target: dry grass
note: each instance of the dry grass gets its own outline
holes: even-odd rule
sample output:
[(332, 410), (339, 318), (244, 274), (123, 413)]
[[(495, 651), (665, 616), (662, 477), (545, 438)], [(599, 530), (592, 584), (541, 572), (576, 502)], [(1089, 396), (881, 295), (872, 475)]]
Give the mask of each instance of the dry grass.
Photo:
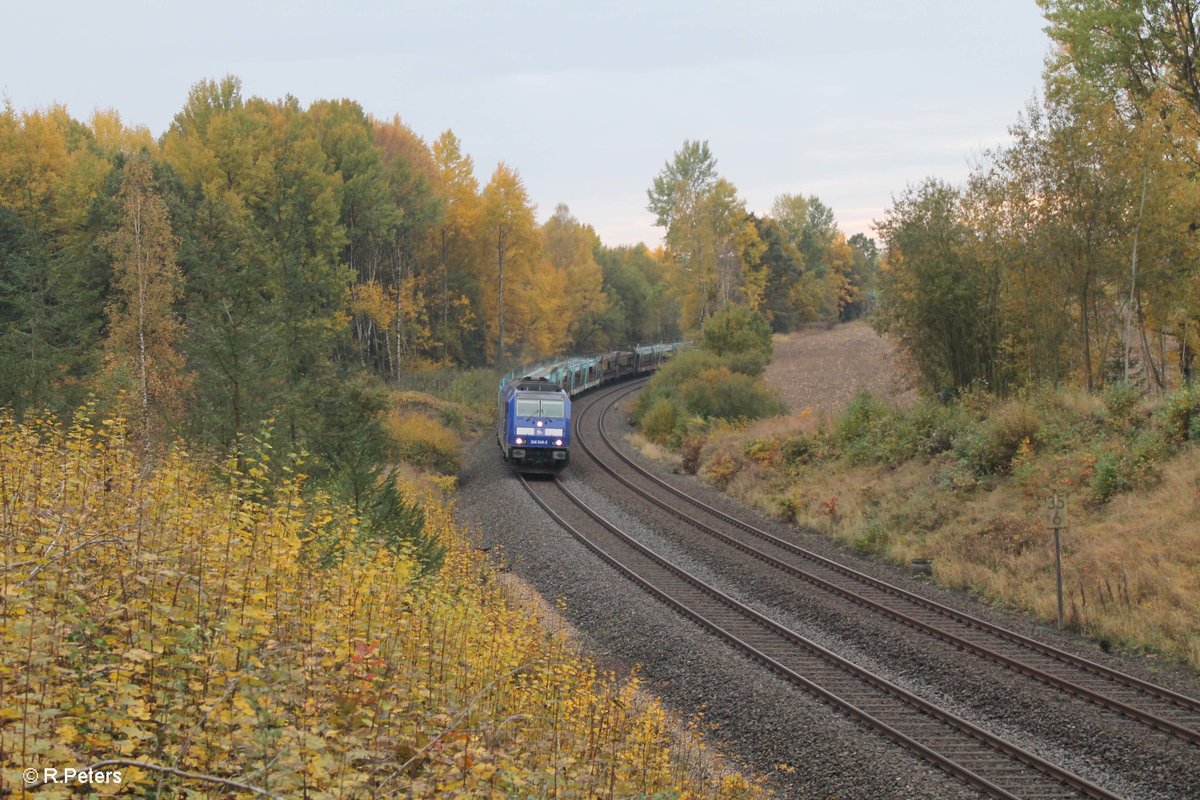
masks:
[(810, 407), (805, 407), (802, 411), (771, 417), (752, 422), (740, 430), (723, 432), (736, 439), (748, 439), (777, 440), (790, 435), (814, 433), (829, 421), (826, 413), (817, 411)]
[(679, 455), (665, 446), (656, 443), (639, 433), (628, 434), (628, 439), (632, 446), (645, 457), (653, 460), (667, 463), (677, 467), (682, 463)]
[(393, 395), (393, 408), (399, 411), (421, 414), (463, 435), (475, 435), (490, 427), (493, 421), (490, 406), (486, 412), (462, 403), (417, 391), (399, 391)]
[[(700, 475), (751, 505), (821, 531), (857, 549), (905, 565), (915, 558), (931, 558), (938, 582), (976, 592), (987, 599), (1052, 621), (1056, 614), (1052, 535), (1042, 506), (1046, 487), (1005, 480), (964, 489), (947, 481), (945, 459), (916, 460), (897, 468), (875, 465), (852, 467), (835, 460), (795, 472), (767, 468), (743, 454), (747, 440), (735, 432), (705, 446)], [(1070, 528), (1063, 533), (1066, 617), (1071, 628), (1113, 645), (1159, 652), (1200, 668), (1200, 519), (1200, 451), (1194, 448), (1165, 463), (1160, 484), (1151, 491), (1119, 495), (1108, 505), (1087, 507), (1077, 503), (1070, 509)]]

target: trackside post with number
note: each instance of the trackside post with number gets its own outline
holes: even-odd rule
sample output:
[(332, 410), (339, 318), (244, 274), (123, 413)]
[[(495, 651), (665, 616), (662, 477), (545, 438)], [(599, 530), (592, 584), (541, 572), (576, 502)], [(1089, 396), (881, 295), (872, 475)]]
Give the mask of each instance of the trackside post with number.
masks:
[(1056, 573), (1057, 599), (1057, 626), (1060, 631), (1064, 626), (1064, 611), (1061, 548), (1060, 531), (1067, 527), (1066, 520), (1066, 498), (1055, 492), (1049, 501), (1048, 506), (1050, 513), (1050, 525), (1054, 532), (1055, 565)]

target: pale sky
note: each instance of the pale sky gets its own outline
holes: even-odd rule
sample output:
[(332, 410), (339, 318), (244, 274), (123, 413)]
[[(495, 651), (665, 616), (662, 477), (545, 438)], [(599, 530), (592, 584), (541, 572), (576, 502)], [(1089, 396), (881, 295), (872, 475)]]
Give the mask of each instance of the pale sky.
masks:
[(76, 118), (87, 120), (95, 108), (116, 108), (125, 120), (161, 135), (197, 80), (235, 74), (248, 97), (351, 98), (380, 119), (398, 115), (429, 142), (451, 127), (472, 156), (482, 185), (501, 159), (518, 170), (544, 221), (561, 201), (611, 245), (661, 241), (645, 196), (652, 179), (686, 139), (709, 140), (721, 175), (734, 183), (751, 211), (766, 212), (777, 193), (817, 194), (831, 208), (846, 233), (867, 232), (903, 187), (932, 175), (959, 183), (985, 150), (1007, 141), (1007, 128), (1036, 91), (1049, 44), (1035, 0), (793, 0), (789, 2), (446, 2), (198, 0), (178, 2), (0, 0), (0, 96), (22, 111), (63, 103)]

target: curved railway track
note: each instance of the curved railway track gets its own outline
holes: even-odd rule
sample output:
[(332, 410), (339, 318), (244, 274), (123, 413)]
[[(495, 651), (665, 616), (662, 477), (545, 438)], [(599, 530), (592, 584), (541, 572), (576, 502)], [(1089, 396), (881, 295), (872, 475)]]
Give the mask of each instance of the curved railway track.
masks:
[(521, 481), (534, 500), (562, 527), (609, 564), (662, 601), (783, 678), (990, 797), (1017, 800), (1021, 798), (1085, 798), (1116, 800), (1117, 796), (1088, 781), (994, 735), (818, 645), (725, 594), (657, 554), (608, 521), (556, 479), (531, 481), (522, 476)]
[[(807, 550), (722, 511), (651, 474), (619, 450), (605, 429), (604, 420), (615, 403), (639, 388), (640, 384), (598, 394), (576, 410), (576, 444), (600, 467), (628, 489), (706, 535), (791, 576), (876, 613), (983, 658), (989, 659), (1018, 673), (1195, 745), (1200, 745), (1200, 701), (1093, 662), (928, 599)], [(604, 444), (602, 454), (588, 442), (594, 435)], [(589, 414), (596, 406), (602, 407), (599, 414)], [(594, 422), (585, 427), (585, 418)], [(716, 525), (699, 517), (715, 520)]]

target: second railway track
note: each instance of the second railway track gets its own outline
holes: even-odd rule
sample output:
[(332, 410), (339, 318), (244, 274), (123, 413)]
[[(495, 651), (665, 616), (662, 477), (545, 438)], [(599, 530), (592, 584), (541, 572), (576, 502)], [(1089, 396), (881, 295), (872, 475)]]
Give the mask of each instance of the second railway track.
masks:
[(601, 468), (629, 490), (720, 543), (751, 556), (777, 570), (873, 612), (1003, 666), (1025, 676), (1197, 746), (1200, 742), (1200, 701), (1093, 662), (928, 599), (800, 547), (706, 503), (653, 475), (619, 450), (604, 428), (605, 417), (619, 399), (639, 388), (620, 387), (594, 396), (576, 414), (576, 443)]

